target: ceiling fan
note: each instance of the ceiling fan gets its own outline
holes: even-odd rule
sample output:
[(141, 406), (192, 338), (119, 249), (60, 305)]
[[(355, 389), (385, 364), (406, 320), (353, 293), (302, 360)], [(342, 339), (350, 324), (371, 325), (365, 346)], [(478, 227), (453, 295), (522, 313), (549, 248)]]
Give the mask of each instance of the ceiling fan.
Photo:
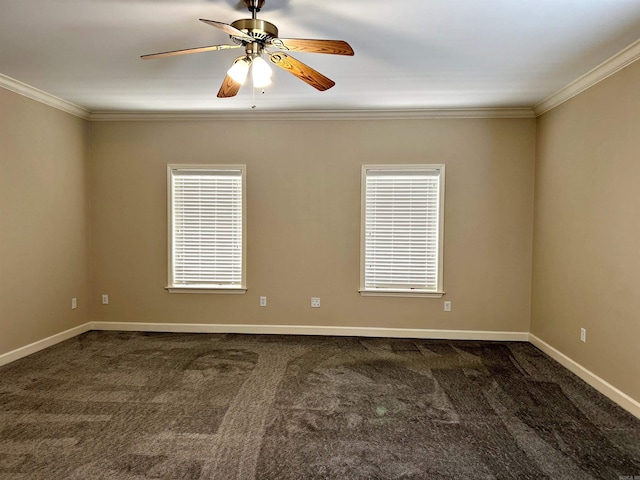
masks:
[[(246, 53), (236, 58), (228, 72), (217, 95), (221, 99), (235, 96), (244, 82), (251, 67), (254, 87), (261, 88), (271, 83), (271, 69), (262, 57), (263, 53), (267, 55), (270, 62), (292, 74), (318, 90), (324, 91), (334, 86), (335, 82), (286, 53), (291, 51), (353, 56), (355, 52), (347, 42), (340, 40), (278, 38), (278, 28), (273, 24), (257, 18), (257, 14), (264, 5), (265, 0), (243, 0), (253, 18), (237, 20), (230, 24), (204, 19), (199, 20), (228, 34), (233, 44), (214, 45), (143, 55), (141, 59), (149, 59), (210, 51), (244, 48)], [(280, 51), (270, 52), (270, 47)]]

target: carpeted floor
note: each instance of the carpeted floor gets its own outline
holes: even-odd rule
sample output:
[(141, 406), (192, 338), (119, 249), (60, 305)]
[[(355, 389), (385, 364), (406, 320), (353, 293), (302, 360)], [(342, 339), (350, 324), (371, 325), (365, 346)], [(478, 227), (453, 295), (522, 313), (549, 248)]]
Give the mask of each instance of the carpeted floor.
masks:
[(635, 419), (528, 343), (282, 336), (90, 332), (0, 368), (0, 480), (9, 479), (248, 479), (592, 479), (640, 479), (640, 420)]

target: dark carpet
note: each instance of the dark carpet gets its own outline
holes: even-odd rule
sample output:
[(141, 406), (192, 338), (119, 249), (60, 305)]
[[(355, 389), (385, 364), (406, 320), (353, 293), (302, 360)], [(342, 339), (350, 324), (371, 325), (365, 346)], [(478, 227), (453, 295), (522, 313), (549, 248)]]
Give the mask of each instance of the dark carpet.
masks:
[(280, 479), (640, 479), (640, 422), (528, 343), (283, 336), (90, 332), (0, 368), (0, 480), (9, 479)]

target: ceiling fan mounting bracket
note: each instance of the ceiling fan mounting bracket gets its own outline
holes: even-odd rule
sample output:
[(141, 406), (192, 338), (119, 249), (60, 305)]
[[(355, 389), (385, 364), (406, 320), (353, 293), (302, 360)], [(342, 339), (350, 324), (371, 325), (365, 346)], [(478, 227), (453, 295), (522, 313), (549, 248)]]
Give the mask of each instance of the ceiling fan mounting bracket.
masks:
[(265, 0), (243, 0), (245, 4), (250, 12), (255, 15), (255, 13), (259, 12), (264, 4)]

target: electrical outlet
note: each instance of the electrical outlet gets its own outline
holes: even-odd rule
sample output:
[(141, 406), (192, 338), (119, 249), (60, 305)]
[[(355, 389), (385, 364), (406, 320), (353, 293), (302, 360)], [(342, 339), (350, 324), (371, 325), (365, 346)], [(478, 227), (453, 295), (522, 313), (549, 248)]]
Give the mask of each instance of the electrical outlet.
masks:
[(582, 342), (586, 342), (586, 330), (585, 328), (581, 328), (580, 331), (580, 339)]
[(102, 303), (103, 305), (107, 305), (109, 302), (109, 298), (107, 294), (103, 294), (102, 297)]
[(262, 307), (266, 307), (267, 305), (267, 297), (265, 296), (261, 296), (260, 299), (260, 306)]
[(311, 307), (316, 308), (320, 308), (320, 298), (318, 297), (311, 297)]
[(71, 307), (72, 309), (76, 309), (77, 307), (77, 298), (73, 297), (71, 303)]
[(446, 312), (450, 312), (451, 310), (451, 301), (444, 301), (444, 311)]

